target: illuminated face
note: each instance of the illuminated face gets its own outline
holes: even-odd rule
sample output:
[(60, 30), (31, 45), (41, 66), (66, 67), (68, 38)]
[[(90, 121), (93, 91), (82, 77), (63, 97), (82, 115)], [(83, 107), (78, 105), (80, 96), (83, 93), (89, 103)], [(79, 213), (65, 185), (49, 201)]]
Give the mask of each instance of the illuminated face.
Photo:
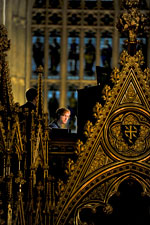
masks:
[(70, 112), (65, 112), (64, 114), (60, 116), (60, 123), (65, 125), (70, 117)]

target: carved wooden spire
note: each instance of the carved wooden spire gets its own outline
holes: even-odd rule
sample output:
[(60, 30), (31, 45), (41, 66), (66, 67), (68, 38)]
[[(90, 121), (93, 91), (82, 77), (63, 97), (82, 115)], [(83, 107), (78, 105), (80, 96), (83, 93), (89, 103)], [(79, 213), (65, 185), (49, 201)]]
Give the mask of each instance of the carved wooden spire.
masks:
[(144, 33), (146, 28), (146, 21), (147, 21), (146, 17), (142, 14), (141, 13), (139, 9), (138, 9), (140, 4), (139, 1), (140, 0), (124, 0), (123, 3), (123, 5), (126, 10), (121, 14), (119, 19), (117, 25), (118, 30), (123, 34), (127, 34), (128, 38), (128, 41), (126, 41), (128, 44), (128, 51), (130, 55), (134, 55), (136, 51), (136, 44), (138, 43), (137, 38), (137, 36)]
[(7, 30), (4, 25), (0, 25), (0, 88), (1, 92), (0, 99), (0, 112), (2, 116), (3, 114), (3, 118), (7, 125), (7, 118), (11, 116), (11, 114), (13, 107), (13, 101), (12, 88), (10, 79), (9, 74), (8, 63), (5, 59), (7, 55), (8, 54), (4, 53), (10, 49), (10, 40), (8, 40), (7, 31)]
[(37, 109), (37, 115), (42, 117), (43, 113), (43, 105), (42, 90), (42, 82), (43, 68), (44, 67), (40, 66), (37, 68), (38, 78), (38, 94)]

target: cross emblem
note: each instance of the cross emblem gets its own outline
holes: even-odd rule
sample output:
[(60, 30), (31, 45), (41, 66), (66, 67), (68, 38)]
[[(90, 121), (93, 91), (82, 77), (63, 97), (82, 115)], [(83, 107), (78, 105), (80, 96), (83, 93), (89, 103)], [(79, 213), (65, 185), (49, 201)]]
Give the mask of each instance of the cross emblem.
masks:
[(139, 135), (140, 125), (122, 125), (122, 128), (123, 136), (126, 141), (129, 145), (133, 145), (134, 143), (137, 139)]

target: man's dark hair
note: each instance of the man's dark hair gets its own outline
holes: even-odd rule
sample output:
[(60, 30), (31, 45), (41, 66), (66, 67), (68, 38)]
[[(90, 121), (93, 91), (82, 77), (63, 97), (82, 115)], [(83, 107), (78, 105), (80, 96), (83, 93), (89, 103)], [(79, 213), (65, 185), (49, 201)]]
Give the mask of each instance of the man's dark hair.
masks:
[(31, 88), (27, 90), (26, 93), (26, 97), (27, 101), (31, 101), (32, 102), (35, 98), (37, 95), (37, 90), (35, 88)]

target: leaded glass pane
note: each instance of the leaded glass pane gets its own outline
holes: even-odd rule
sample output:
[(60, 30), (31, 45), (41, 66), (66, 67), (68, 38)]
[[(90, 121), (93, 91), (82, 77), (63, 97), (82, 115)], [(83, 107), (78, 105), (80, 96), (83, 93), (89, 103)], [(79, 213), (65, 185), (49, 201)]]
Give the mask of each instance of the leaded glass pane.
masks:
[(102, 39), (101, 37), (100, 46), (100, 52), (101, 56), (100, 61), (100, 66), (104, 67), (111, 68), (112, 64), (111, 66), (112, 56), (112, 38), (107, 38), (103, 37)]
[(127, 46), (126, 42), (127, 38), (120, 38), (119, 50), (120, 54), (123, 50), (127, 50)]
[(55, 111), (56, 113), (57, 108), (59, 108), (59, 107), (60, 91), (56, 89), (53, 89), (53, 88), (49, 90), (48, 93), (48, 109), (49, 117), (50, 121), (54, 120), (55, 116)]
[(68, 63), (67, 67), (68, 73), (68, 79), (78, 79), (79, 77), (79, 47), (80, 41), (79, 37), (68, 37)]
[(77, 97), (77, 91), (75, 90), (69, 89), (67, 92), (67, 106), (71, 112), (71, 114), (69, 124), (69, 128), (73, 131), (71, 132), (75, 132), (77, 127), (76, 128), (77, 124), (76, 125), (77, 121), (77, 99), (78, 95)]
[(90, 79), (94, 78), (95, 69), (95, 65), (96, 51), (96, 38), (92, 37), (88, 38), (90, 37), (85, 37), (84, 40), (85, 47), (84, 56), (84, 67), (85, 79), (89, 79), (90, 77)]
[(58, 79), (60, 75), (60, 46), (61, 38), (59, 37), (51, 37), (50, 35), (49, 40), (49, 50), (48, 55), (49, 53), (48, 62), (49, 78), (54, 79)]
[(68, 0), (68, 8), (69, 8), (72, 9), (70, 8), (75, 9), (79, 9), (81, 6), (81, 0)]
[(32, 78), (34, 78), (36, 74), (36, 70), (40, 65), (43, 66), (44, 66), (44, 37), (42, 36), (33, 36), (32, 39)]

